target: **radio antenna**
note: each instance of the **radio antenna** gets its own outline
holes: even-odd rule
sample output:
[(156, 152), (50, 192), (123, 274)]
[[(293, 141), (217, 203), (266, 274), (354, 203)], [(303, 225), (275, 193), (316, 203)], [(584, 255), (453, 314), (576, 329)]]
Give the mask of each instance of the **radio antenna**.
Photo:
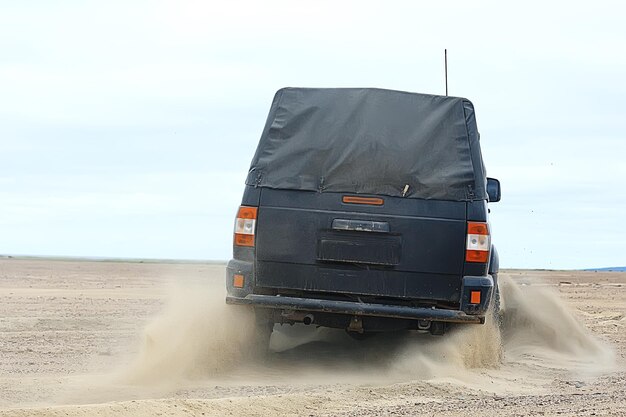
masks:
[(448, 96), (448, 70), (447, 53), (447, 49), (444, 49), (444, 57), (445, 77), (445, 95)]

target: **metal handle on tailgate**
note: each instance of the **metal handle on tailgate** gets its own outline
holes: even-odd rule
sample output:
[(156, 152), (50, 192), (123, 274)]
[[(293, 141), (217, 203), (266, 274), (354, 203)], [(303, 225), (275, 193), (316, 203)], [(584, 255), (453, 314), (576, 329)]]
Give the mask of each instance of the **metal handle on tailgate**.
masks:
[(332, 223), (332, 229), (337, 230), (359, 231), (388, 233), (390, 231), (389, 224), (385, 222), (362, 220), (338, 219), (334, 219)]

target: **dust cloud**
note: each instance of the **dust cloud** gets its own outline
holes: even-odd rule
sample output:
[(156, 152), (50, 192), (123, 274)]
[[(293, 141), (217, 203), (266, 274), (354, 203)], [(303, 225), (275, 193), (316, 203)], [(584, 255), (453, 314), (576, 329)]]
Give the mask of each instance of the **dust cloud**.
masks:
[(163, 312), (150, 323), (144, 330), (142, 347), (138, 356), (130, 366), (119, 375), (122, 381), (134, 384), (148, 384), (169, 383), (184, 379), (195, 379), (210, 375), (218, 375), (234, 368), (250, 352), (251, 336), (254, 326), (254, 316), (250, 310), (240, 306), (227, 306), (224, 301), (226, 293), (224, 289), (216, 286), (196, 285), (184, 288), (180, 287), (172, 288), (170, 299)]
[(520, 361), (529, 360), (546, 366), (559, 367), (580, 373), (601, 373), (610, 369), (614, 363), (614, 353), (609, 346), (592, 335), (575, 317), (573, 313), (562, 300), (555, 289), (540, 285), (530, 284), (519, 284), (511, 279), (502, 279), (500, 284), (503, 295), (501, 332), (507, 359)]
[(497, 378), (499, 370), (507, 368), (507, 381), (515, 379), (508, 374), (517, 372), (516, 364), (533, 364), (523, 369), (530, 373), (542, 367), (575, 373), (586, 372), (602, 372), (609, 369), (613, 361), (612, 351), (580, 324), (555, 291), (539, 284), (520, 285), (511, 279), (501, 276), (502, 311), (499, 317), (489, 317), (485, 325), (457, 326), (441, 337), (413, 332), (377, 335), (365, 341), (352, 340), (344, 331), (299, 325), (276, 325), (272, 336), (269, 357), (261, 362), (248, 355), (254, 321), (252, 313), (242, 306), (225, 306), (223, 289), (216, 287), (200, 287), (177, 289), (163, 312), (145, 330), (143, 346), (135, 361), (123, 373), (123, 380), (129, 384), (149, 385), (175, 381), (224, 378), (231, 381), (234, 376), (247, 383), (270, 383), (280, 381), (291, 383), (312, 383), (330, 380), (357, 383), (396, 382), (421, 380), (476, 384), (487, 371), (492, 378)]

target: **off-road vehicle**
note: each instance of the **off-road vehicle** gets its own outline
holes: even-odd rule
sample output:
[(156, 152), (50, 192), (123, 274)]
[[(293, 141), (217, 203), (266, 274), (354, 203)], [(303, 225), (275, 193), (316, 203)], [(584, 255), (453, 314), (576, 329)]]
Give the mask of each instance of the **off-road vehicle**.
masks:
[(275, 323), (301, 323), (343, 329), (358, 338), (378, 331), (421, 330), (442, 335), (450, 323), (483, 323), (497, 295), (498, 255), (490, 240), (487, 203), (500, 200), (500, 182), (486, 178), (473, 105), (468, 99), (377, 89), (323, 89), (287, 88), (277, 91), (249, 171), (234, 230), (234, 256), (226, 268), (227, 303), (246, 305), (256, 310), (259, 337), (266, 342)]

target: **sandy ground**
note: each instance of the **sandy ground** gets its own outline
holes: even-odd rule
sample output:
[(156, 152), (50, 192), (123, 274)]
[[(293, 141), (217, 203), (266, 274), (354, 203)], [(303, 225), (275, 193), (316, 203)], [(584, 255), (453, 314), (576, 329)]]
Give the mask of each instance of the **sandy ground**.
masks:
[(46, 260), (0, 259), (0, 416), (67, 416), (312, 415), (345, 416), (386, 415), (499, 416), (546, 415), (626, 415), (626, 317), (626, 273), (539, 271), (507, 271), (502, 274), (504, 305), (503, 324), (459, 328), (442, 337), (419, 334), (387, 335), (358, 343), (339, 331), (300, 326), (277, 326), (271, 339), (272, 354), (264, 361), (254, 361), (245, 355), (249, 348), (250, 315), (243, 309), (222, 304), (224, 265), (94, 262)]

